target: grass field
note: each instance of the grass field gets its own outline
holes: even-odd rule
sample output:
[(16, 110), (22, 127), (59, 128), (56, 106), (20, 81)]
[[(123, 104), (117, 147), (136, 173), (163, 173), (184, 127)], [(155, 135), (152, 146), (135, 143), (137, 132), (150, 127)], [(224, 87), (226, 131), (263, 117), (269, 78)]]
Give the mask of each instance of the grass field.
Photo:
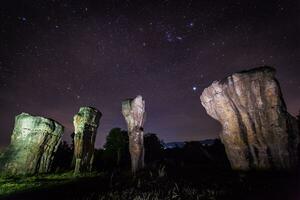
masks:
[(55, 186), (59, 186), (71, 183), (81, 181), (79, 180), (95, 177), (99, 177), (102, 175), (99, 173), (89, 173), (75, 176), (74, 177), (73, 172), (65, 172), (67, 173), (47, 174), (43, 174), (32, 176), (13, 176), (15, 177), (9, 176), (4, 176), (0, 177), (0, 197), (8, 197), (12, 194), (16, 194), (24, 192), (33, 192), (37, 190), (45, 189), (50, 188)]
[(2, 177), (0, 184), (0, 192), (2, 199), (20, 199), (24, 200), (29, 199), (55, 199), (102, 200), (106, 199), (125, 200), (133, 199), (136, 200), (169, 200), (173, 199), (178, 200), (198, 200), (249, 199), (273, 199), (288, 199), (296, 200), (296, 187), (300, 188), (297, 181), (298, 179), (296, 174), (292, 174), (273, 172), (256, 172), (242, 173), (229, 170), (213, 169), (202, 169), (198, 167), (189, 167), (187, 168), (176, 168), (165, 170), (147, 169), (132, 177), (129, 171), (98, 173), (85, 174), (85, 175), (74, 177), (71, 172), (58, 174), (54, 174), (25, 177), (6, 178)]

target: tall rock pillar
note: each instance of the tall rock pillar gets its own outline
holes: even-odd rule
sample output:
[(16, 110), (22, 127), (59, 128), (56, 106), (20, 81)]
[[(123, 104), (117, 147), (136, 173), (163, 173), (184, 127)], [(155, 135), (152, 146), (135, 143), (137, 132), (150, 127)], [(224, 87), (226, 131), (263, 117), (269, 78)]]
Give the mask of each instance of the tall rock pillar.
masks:
[(299, 143), (299, 129), (297, 126), (296, 119), (288, 113), (284, 102), (279, 84), (275, 77), (275, 69), (268, 67), (262, 67), (236, 73), (220, 81), (216, 81), (210, 86), (204, 90), (200, 98), (202, 104), (209, 115), (220, 122), (223, 128), (221, 138), (225, 146), (226, 152), (231, 163), (232, 168), (244, 170), (255, 169), (287, 169), (295, 167), (297, 160), (297, 147)]
[(32, 116), (26, 113), (19, 114), (15, 118), (15, 123), (13, 133), (11, 137), (11, 143), (1, 156), (0, 161), (0, 169), (1, 173), (6, 174), (18, 175), (21, 174), (28, 174), (45, 173), (50, 171), (52, 162), (55, 154), (57, 150), (59, 144), (63, 133), (63, 126), (57, 122), (53, 120), (42, 117), (36, 116)]
[(75, 128), (74, 135), (74, 160), (75, 168), (74, 173), (76, 174), (82, 172), (86, 172), (91, 171), (93, 162), (94, 148), (95, 141), (97, 132), (97, 129), (99, 125), (99, 121), (102, 115), (101, 112), (94, 108), (90, 107), (81, 107), (78, 113), (74, 116), (73, 120), (74, 128)]
[(122, 102), (122, 113), (126, 121), (128, 129), (129, 141), (129, 149), (131, 157), (131, 161), (132, 171), (134, 174), (138, 170), (144, 167), (144, 143), (143, 139), (144, 133), (143, 127), (145, 120), (145, 102), (141, 96), (140, 95), (133, 99), (129, 99)]

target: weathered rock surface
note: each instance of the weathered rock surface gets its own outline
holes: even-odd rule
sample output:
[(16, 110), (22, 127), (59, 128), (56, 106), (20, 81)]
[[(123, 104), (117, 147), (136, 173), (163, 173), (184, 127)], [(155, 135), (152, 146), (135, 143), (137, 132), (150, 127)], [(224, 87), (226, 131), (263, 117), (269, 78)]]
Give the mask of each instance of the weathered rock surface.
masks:
[(275, 77), (275, 69), (268, 67), (261, 67), (246, 71), (236, 73), (220, 81), (216, 81), (210, 86), (204, 90), (200, 98), (202, 104), (205, 108), (208, 114), (221, 123), (223, 130), (221, 136), (222, 142), (224, 143), (228, 157), (231, 163), (232, 168), (244, 170), (253, 169), (288, 169), (294, 167), (297, 162), (297, 147), (299, 143), (299, 130), (297, 126), (296, 119), (288, 113), (284, 102), (279, 84)]
[(101, 112), (94, 108), (90, 107), (81, 107), (78, 113), (74, 116), (73, 121), (74, 126), (75, 130), (74, 141), (74, 156), (75, 168), (74, 173), (86, 172), (91, 171), (93, 162), (94, 148), (97, 131), (99, 125), (99, 121), (102, 115)]
[(15, 175), (22, 174), (26, 174), (45, 173), (50, 171), (52, 162), (62, 136), (63, 132), (63, 126), (57, 122), (53, 120), (42, 117), (36, 116), (32, 116), (26, 113), (23, 113), (15, 117), (15, 123), (13, 133), (11, 137), (11, 144), (4, 152), (1, 156), (0, 161), (0, 169), (2, 174), (10, 174)]
[(145, 120), (145, 102), (142, 97), (143, 96), (138, 96), (134, 99), (129, 99), (125, 101), (122, 102), (122, 113), (126, 121), (128, 127), (129, 143), (129, 149), (131, 157), (132, 172), (134, 173), (138, 170), (144, 167), (144, 143), (143, 139), (144, 135), (143, 127)]

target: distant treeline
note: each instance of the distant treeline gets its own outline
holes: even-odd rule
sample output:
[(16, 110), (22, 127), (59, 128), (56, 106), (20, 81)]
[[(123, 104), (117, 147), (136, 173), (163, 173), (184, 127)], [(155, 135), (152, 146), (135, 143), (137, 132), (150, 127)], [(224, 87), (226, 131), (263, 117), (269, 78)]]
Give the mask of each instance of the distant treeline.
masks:
[[(167, 166), (180, 166), (197, 164), (198, 165), (229, 168), (230, 167), (223, 145), (219, 139), (209, 140), (209, 143), (197, 141), (185, 142), (178, 146), (175, 145), (173, 148), (165, 148), (169, 145), (165, 145), (158, 137), (156, 133), (148, 133), (144, 135), (145, 159), (146, 166), (152, 167)], [(103, 147), (99, 149), (95, 149), (93, 166), (93, 170), (100, 171), (106, 171), (120, 169), (130, 169), (130, 161), (128, 132), (119, 128), (113, 128), (106, 137), (106, 142)], [(62, 141), (57, 151), (54, 161), (52, 170), (55, 172), (59, 171), (72, 170), (71, 166), (73, 157), (74, 142), (72, 138), (72, 143), (69, 145), (66, 141)]]

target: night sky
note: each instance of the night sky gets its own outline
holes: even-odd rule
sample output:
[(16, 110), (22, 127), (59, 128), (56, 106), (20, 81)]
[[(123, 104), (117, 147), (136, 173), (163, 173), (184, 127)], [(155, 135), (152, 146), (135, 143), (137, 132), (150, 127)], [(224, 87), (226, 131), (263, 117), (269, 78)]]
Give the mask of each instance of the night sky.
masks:
[(9, 144), (14, 122), (14, 116), (23, 112), (52, 118), (66, 126), (64, 138), (69, 140), (73, 127), (72, 121), (80, 106), (94, 106), (103, 113), (98, 131), (97, 147), (101, 147), (109, 130), (115, 127), (126, 128), (125, 120), (121, 114), (121, 100), (141, 94), (146, 102), (147, 120), (145, 124), (145, 132), (155, 133), (166, 142), (175, 141), (198, 140), (217, 137), (221, 129), (220, 125), (207, 115), (199, 100), (202, 90), (213, 82), (237, 71), (264, 65), (274, 66), (277, 70), (277, 74), (289, 112), (296, 116), (300, 107), (300, 25), (300, 5), (298, 0), (269, 0), (229, 1), (196, 0), (180, 1), (171, 0), (157, 1), (109, 0), (105, 1), (37, 0), (1, 1), (0, 13), (0, 147)]

